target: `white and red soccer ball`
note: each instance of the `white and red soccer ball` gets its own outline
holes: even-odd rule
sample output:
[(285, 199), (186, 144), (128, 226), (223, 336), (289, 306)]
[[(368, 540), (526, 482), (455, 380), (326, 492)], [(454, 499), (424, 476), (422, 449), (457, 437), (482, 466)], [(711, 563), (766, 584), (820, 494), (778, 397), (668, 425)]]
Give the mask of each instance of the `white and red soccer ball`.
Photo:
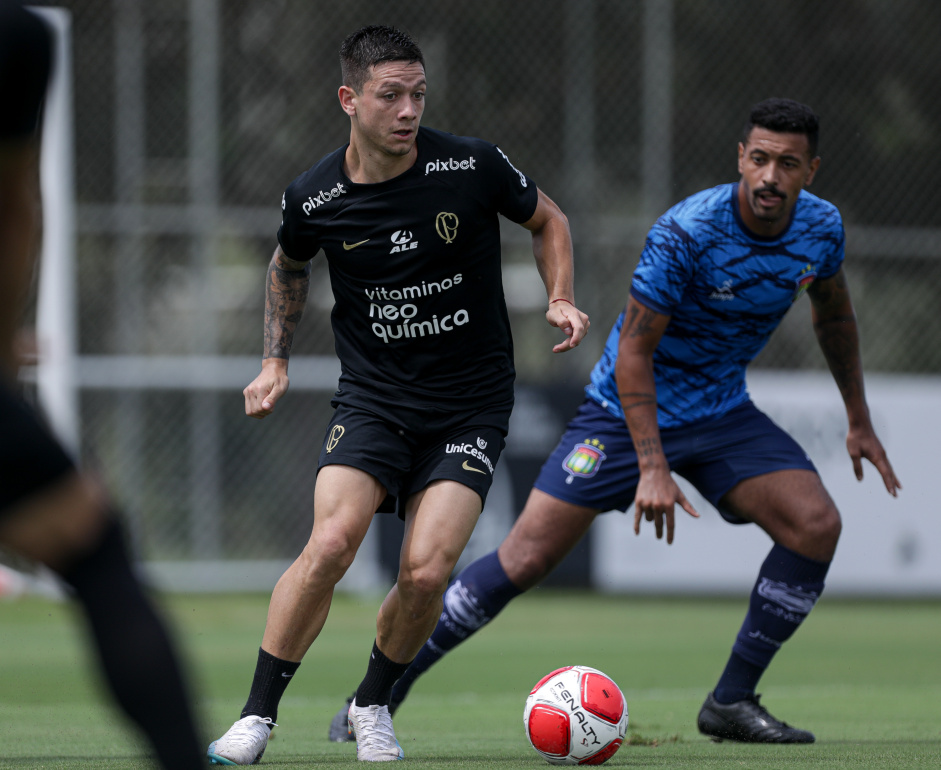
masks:
[(600, 765), (615, 754), (624, 740), (628, 723), (628, 709), (622, 692), (612, 679), (596, 669), (585, 666), (568, 666), (554, 671), (544, 677), (534, 686), (527, 699), (524, 711), (524, 724), (527, 736), (534, 749), (552, 765)]

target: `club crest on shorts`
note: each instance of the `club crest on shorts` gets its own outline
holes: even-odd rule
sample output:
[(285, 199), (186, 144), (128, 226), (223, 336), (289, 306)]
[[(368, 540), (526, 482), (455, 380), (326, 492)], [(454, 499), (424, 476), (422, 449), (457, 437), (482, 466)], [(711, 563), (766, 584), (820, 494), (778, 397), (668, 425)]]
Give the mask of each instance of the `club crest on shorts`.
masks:
[(566, 483), (570, 485), (575, 477), (589, 478), (596, 474), (606, 456), (603, 451), (604, 445), (596, 439), (590, 439), (575, 445), (563, 462), (563, 470), (569, 474)]
[(329, 453), (336, 447), (340, 439), (345, 432), (344, 426), (340, 425), (335, 425), (331, 431), (326, 446), (326, 452)]

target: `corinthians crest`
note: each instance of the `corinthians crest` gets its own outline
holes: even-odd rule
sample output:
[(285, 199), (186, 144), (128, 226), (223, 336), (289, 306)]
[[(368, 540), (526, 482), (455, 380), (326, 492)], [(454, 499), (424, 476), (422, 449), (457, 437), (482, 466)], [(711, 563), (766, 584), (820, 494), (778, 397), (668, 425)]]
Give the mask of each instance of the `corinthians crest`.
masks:
[(603, 451), (604, 447), (596, 438), (575, 445), (563, 462), (563, 468), (569, 475), (565, 482), (570, 485), (576, 476), (587, 478), (596, 474), (606, 456)]
[(448, 212), (440, 212), (436, 218), (435, 225), (437, 234), (448, 244), (452, 243), (456, 238), (459, 221), (456, 214)]
[(326, 446), (326, 453), (331, 453), (338, 443), (340, 439), (345, 432), (344, 426), (340, 425), (335, 425), (331, 431)]

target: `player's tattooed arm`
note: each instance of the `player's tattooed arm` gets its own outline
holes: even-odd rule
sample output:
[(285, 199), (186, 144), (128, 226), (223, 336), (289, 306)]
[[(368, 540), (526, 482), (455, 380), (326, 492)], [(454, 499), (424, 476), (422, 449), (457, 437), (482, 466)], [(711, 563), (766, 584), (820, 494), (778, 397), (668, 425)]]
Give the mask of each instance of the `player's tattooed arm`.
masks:
[(634, 446), (640, 462), (643, 458), (661, 456), (663, 452), (659, 437), (654, 436), (640, 439), (634, 442)]
[(298, 262), (287, 257), (279, 246), (272, 257), (267, 274), (264, 334), (264, 358), (289, 359), (295, 332), (303, 314), (309, 291), (311, 266), (309, 262)]
[[(658, 314), (643, 305), (630, 301), (625, 312), (625, 317), (622, 328), (622, 333), (634, 338), (651, 334), (654, 327), (654, 320)], [(663, 330), (657, 336), (658, 340)]]
[(656, 393), (652, 392), (620, 392), (619, 397), (622, 407), (625, 413), (635, 408), (648, 406), (656, 404)]
[(654, 353), (669, 322), (669, 316), (657, 312), (645, 306), (631, 297), (628, 302), (620, 332), (616, 373), (620, 401), (629, 430), (634, 441), (642, 471), (646, 468), (667, 470), (667, 463), (661, 447), (657, 415), (657, 404), (653, 360)]
[(808, 293), (811, 299), (814, 330), (820, 347), (845, 403), (851, 411), (865, 408), (863, 378), (859, 345), (858, 327), (845, 276), (842, 269), (831, 278), (814, 282)]
[(621, 328), (616, 365), (616, 375), (619, 397), (634, 446), (640, 475), (635, 495), (634, 532), (639, 534), (642, 520), (653, 521), (657, 537), (661, 538), (665, 531), (668, 544), (672, 542), (674, 531), (674, 511), (677, 504), (693, 516), (699, 516), (671, 475), (668, 461), (662, 445), (658, 416), (653, 357), (671, 317), (655, 311), (643, 305), (632, 296), (628, 302)]

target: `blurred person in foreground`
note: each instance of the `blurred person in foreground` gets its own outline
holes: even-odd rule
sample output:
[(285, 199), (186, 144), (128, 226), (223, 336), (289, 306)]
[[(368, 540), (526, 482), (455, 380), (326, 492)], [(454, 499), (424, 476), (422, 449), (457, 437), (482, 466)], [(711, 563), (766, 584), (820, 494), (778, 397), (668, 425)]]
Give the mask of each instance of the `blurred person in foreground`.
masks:
[(101, 487), (87, 474), (78, 471), (70, 458), (16, 391), (17, 359), (15, 337), (33, 269), (34, 239), (38, 226), (38, 172), (40, 115), (51, 66), (53, 40), (41, 19), (10, 0), (0, 0), (0, 189), (0, 463), (0, 548), (48, 566), (64, 580), (85, 614), (104, 675), (118, 704), (145, 734), (163, 767), (182, 770), (205, 765), (180, 666), (166, 629), (135, 576), (114, 511)]
[(345, 715), (357, 738), (357, 757), (364, 762), (402, 759), (388, 708), (391, 689), (431, 633), (442, 609), (442, 593), (481, 513), (506, 436), (515, 380), (509, 321), (502, 286), (499, 213), (530, 231), (537, 266), (547, 292), (547, 321), (566, 335), (552, 350), (563, 353), (579, 344), (590, 323), (574, 304), (572, 243), (567, 220), (559, 208), (493, 144), (420, 126), (427, 91), (422, 52), (410, 36), (389, 27), (369, 25), (348, 36), (340, 48), (342, 83), (337, 96), (351, 127), (349, 144), (325, 156), (287, 188), (282, 199), (282, 224), (268, 274), (262, 373), (244, 390), (246, 414), (260, 419), (270, 415), (288, 387), (288, 361), (294, 335), (308, 295), (312, 258), (324, 251), (335, 302), (331, 318), (342, 372), (318, 464), (312, 533), (306, 547), (274, 588), (251, 689), (240, 719), (208, 749), (213, 763), (254, 764), (264, 752), (282, 694), (325, 623), (337, 582), (350, 566), (377, 510), (395, 510), (405, 523), (397, 581), (382, 603), (366, 672)]
[[(819, 598), (841, 531), (841, 517), (804, 450), (751, 402), (744, 373), (793, 303), (806, 291), (817, 339), (841, 394), (848, 418), (847, 447), (857, 479), (863, 477), (862, 458), (874, 463), (892, 497), (902, 488), (872, 427), (865, 397), (855, 316), (843, 271), (844, 231), (837, 207), (806, 192), (819, 167), (817, 116), (805, 105), (786, 99), (769, 99), (753, 107), (738, 147), (739, 181), (702, 191), (673, 206), (653, 225), (632, 281), (626, 308), (616, 321), (586, 389), (586, 398), (539, 474), (519, 519), (498, 549), (467, 566), (447, 589), (444, 609), (435, 631), (391, 693), (390, 710), (395, 712), (418, 677), (446, 653), (490, 621), (511, 599), (539, 584), (580, 540), (599, 513), (635, 505), (634, 530), (639, 534), (642, 520), (653, 522), (657, 538), (673, 541), (675, 506), (699, 517), (671, 475), (673, 471), (691, 482), (730, 524), (758, 524), (774, 542), (752, 589), (748, 611), (721, 677), (699, 712), (698, 729), (717, 740), (776, 743), (813, 743), (814, 735), (776, 719), (760, 704), (755, 687), (778, 649), (798, 628)], [(353, 740), (338, 714), (329, 730), (332, 741)]]

